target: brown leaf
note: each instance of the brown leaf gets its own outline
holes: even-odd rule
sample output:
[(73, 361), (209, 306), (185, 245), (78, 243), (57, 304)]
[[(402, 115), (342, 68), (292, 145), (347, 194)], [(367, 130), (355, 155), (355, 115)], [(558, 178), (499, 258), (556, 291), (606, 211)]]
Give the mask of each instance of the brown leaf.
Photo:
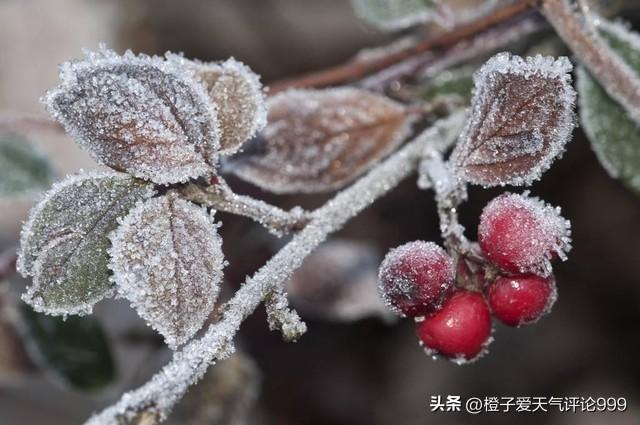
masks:
[(219, 292), (224, 260), (221, 248), (222, 241), (210, 215), (203, 208), (170, 194), (146, 201), (130, 211), (117, 230), (110, 236), (112, 243), (110, 268), (119, 294), (130, 301), (140, 316), (163, 335), (168, 345), (173, 349), (190, 339), (202, 326), (212, 310)]
[(61, 85), (48, 93), (44, 100), (55, 119), (61, 123), (70, 134), (100, 162), (114, 169), (126, 172), (140, 178), (163, 184), (181, 182), (207, 174), (215, 161), (220, 142), (216, 111), (203, 87), (193, 78), (191, 73), (162, 58), (134, 55), (129, 52), (122, 56), (106, 49), (96, 53), (89, 53), (86, 59), (65, 63), (61, 69)]
[(185, 66), (193, 70), (196, 76), (205, 87), (212, 101), (218, 107), (218, 119), (220, 126), (220, 134), (221, 154), (231, 154), (236, 152), (242, 144), (252, 137), (266, 125), (266, 110), (264, 96), (258, 75), (242, 63), (232, 58), (220, 63), (206, 63), (190, 61), (178, 56), (170, 56), (173, 60), (177, 60)]
[(268, 124), (258, 137), (251, 142), (244, 152), (235, 157), (231, 165), (232, 171), (241, 178), (274, 193), (320, 192), (338, 189), (353, 180), (400, 144), (409, 132), (413, 119), (404, 106), (385, 97), (355, 88), (338, 88), (325, 90), (294, 90), (281, 93), (267, 100), (268, 112)]
[(451, 163), (456, 173), (467, 182), (486, 186), (530, 184), (546, 171), (554, 159), (562, 153), (575, 125), (575, 115), (574, 110), (575, 92), (572, 88), (570, 74), (572, 67), (567, 58), (556, 58), (538, 56), (525, 59), (502, 53), (490, 59), (474, 76), (475, 90), (472, 101), (471, 115), (451, 157)]

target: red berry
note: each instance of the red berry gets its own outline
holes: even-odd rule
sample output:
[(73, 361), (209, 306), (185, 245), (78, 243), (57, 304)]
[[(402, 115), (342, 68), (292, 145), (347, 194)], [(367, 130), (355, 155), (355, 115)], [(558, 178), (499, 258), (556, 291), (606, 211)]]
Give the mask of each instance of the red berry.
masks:
[(481, 216), (478, 232), (478, 237), (480, 245), (487, 258), (502, 269), (514, 273), (532, 273), (547, 276), (551, 273), (550, 260), (556, 256), (565, 259), (564, 253), (570, 249), (570, 239), (569, 222), (559, 215), (558, 209), (548, 206), (538, 199), (516, 194), (504, 194), (494, 199), (485, 207)]
[(460, 290), (452, 295), (442, 306), (441, 310), (426, 318), (417, 324), (417, 334), (422, 344), (427, 348), (427, 352), (431, 354), (439, 354), (462, 362), (476, 359), (490, 342), (490, 337), (492, 328), (490, 311), (484, 299), (480, 293), (464, 290)]
[(531, 323), (536, 321), (550, 310), (556, 298), (555, 281), (551, 278), (544, 278), (533, 275), (506, 277), (500, 277), (489, 287), (488, 294), (489, 305), (494, 315), (505, 324), (511, 326), (518, 326)]
[(426, 314), (438, 308), (453, 288), (455, 275), (453, 261), (443, 248), (432, 242), (414, 241), (393, 249), (387, 254), (380, 267), (379, 276), (379, 291), (386, 305), (394, 312), (411, 317)]

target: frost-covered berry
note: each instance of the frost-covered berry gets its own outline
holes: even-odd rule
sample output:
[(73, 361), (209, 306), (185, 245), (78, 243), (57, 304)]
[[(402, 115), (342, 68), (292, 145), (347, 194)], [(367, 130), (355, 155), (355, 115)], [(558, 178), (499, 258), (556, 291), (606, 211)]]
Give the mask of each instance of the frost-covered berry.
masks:
[(421, 343), (426, 349), (429, 354), (439, 354), (461, 363), (475, 359), (484, 353), (486, 347), (491, 341), (491, 317), (488, 305), (480, 293), (466, 290), (460, 290), (452, 295), (443, 305), (440, 310), (417, 324), (416, 331)]
[(540, 317), (549, 312), (556, 299), (556, 289), (553, 277), (545, 278), (533, 275), (511, 277), (500, 277), (489, 287), (488, 294), (489, 305), (495, 317), (508, 326), (519, 326), (537, 321)]
[(484, 209), (481, 216), (478, 232), (479, 243), (487, 258), (496, 265), (507, 271), (515, 273), (532, 273), (544, 276), (551, 275), (550, 260), (557, 256), (562, 259), (566, 259), (565, 253), (570, 249), (570, 222), (559, 215), (559, 209), (547, 205), (539, 199), (517, 194), (506, 193), (492, 200)]
[(453, 260), (444, 249), (432, 242), (415, 241), (400, 246), (392, 250), (387, 254), (380, 267), (379, 274), (379, 291), (386, 305), (394, 312), (411, 317), (426, 314), (438, 308), (453, 288), (455, 275)]

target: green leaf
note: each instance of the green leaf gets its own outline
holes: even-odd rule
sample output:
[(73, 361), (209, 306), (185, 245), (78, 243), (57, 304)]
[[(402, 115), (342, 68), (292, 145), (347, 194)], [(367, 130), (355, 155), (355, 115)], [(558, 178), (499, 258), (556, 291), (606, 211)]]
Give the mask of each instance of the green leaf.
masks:
[(26, 192), (38, 191), (47, 187), (50, 183), (52, 176), (52, 170), (46, 158), (39, 152), (23, 137), (9, 133), (7, 134), (0, 134), (0, 196), (9, 196)]
[(89, 313), (95, 303), (114, 292), (108, 267), (110, 242), (107, 235), (118, 226), (117, 219), (127, 214), (137, 201), (151, 197), (155, 192), (150, 184), (121, 173), (86, 173), (69, 177), (53, 186), (32, 210), (29, 219), (23, 228), (17, 268), (25, 276), (33, 276), (33, 283), (22, 298), (37, 311), (57, 315)]
[(461, 97), (467, 104), (470, 101), (473, 87), (473, 79), (474, 67), (462, 67), (457, 69), (442, 72), (427, 83), (422, 93), (422, 97), (428, 101), (432, 101), (438, 97), (453, 96)]
[(352, 0), (353, 7), (357, 15), (362, 19), (374, 25), (379, 28), (387, 30), (401, 29), (430, 20), (434, 14), (434, 2), (431, 0)]
[(28, 351), (33, 361), (45, 371), (66, 384), (79, 389), (88, 390), (97, 390), (112, 382), (115, 376), (115, 365), (108, 342), (100, 324), (95, 318), (89, 316), (61, 318), (40, 314), (24, 303), (20, 303), (23, 333)]
[[(635, 191), (640, 192), (640, 128), (628, 115), (625, 109), (609, 96), (601, 85), (589, 74), (587, 70), (581, 67), (578, 71), (578, 84), (581, 124), (600, 162), (612, 177), (620, 179), (623, 183)], [(623, 25), (602, 20), (599, 27), (601, 35), (629, 66), (640, 75), (640, 35), (630, 31)]]

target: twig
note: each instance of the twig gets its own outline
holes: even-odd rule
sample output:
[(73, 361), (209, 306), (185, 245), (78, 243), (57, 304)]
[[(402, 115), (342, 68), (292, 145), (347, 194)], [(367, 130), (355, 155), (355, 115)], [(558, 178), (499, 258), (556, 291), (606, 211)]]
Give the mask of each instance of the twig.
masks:
[[(124, 394), (118, 402), (87, 421), (87, 425), (116, 425), (135, 416), (144, 410), (164, 419), (190, 386), (202, 378), (208, 367), (216, 361), (228, 355), (233, 338), (241, 324), (272, 291), (285, 283), (308, 255), (332, 233), (338, 230), (349, 220), (397, 185), (406, 177), (417, 169), (419, 158), (436, 130), (431, 128), (410, 142), (351, 186), (340, 192), (323, 206), (314, 212), (312, 220), (242, 286), (223, 308), (222, 318), (216, 323), (212, 324), (201, 338), (190, 342), (181, 350), (175, 353), (172, 361), (140, 388)], [(459, 118), (440, 120), (439, 125), (457, 125)], [(454, 138), (437, 145), (444, 150), (454, 142)]]
[(300, 230), (309, 220), (307, 213), (299, 207), (287, 211), (251, 197), (234, 193), (224, 180), (218, 177), (218, 182), (210, 186), (203, 186), (192, 184), (185, 186), (181, 191), (184, 197), (194, 202), (222, 211), (248, 217), (260, 223), (277, 236), (282, 236), (295, 230)]
[(444, 70), (480, 56), (487, 55), (500, 49), (506, 45), (517, 41), (528, 35), (540, 30), (545, 24), (544, 19), (537, 13), (530, 11), (506, 22), (498, 26), (476, 34), (471, 39), (464, 39), (437, 53), (430, 51), (422, 53), (367, 77), (357, 82), (356, 86), (375, 91), (384, 91), (392, 82), (405, 80), (409, 78), (421, 79), (433, 77)]
[(357, 57), (348, 63), (298, 77), (294, 79), (289, 79), (275, 82), (270, 85), (270, 94), (293, 88), (310, 88), (336, 85), (360, 79), (368, 75), (428, 51), (453, 45), (459, 41), (470, 37), (478, 33), (526, 12), (533, 7), (530, 1), (522, 0), (517, 0), (487, 16), (466, 25), (461, 26), (437, 37), (430, 37), (408, 48), (391, 52), (387, 55), (378, 55), (371, 59)]
[(579, 13), (574, 7), (570, 0), (543, 0), (541, 8), (542, 12), (560, 36), (588, 69), (591, 73), (602, 85), (610, 96), (624, 106), (632, 118), (640, 125), (640, 78), (635, 73), (603, 40), (589, 23), (590, 17)]

